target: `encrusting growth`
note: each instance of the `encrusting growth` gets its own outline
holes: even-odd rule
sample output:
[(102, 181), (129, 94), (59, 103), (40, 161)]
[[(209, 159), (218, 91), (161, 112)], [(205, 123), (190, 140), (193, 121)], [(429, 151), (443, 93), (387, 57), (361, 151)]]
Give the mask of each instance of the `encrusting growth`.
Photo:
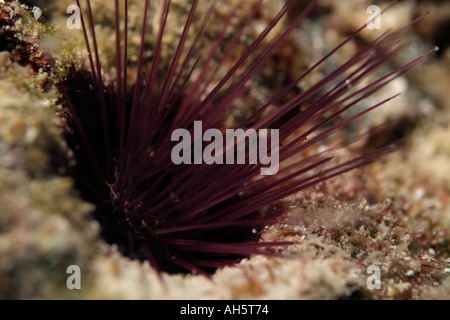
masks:
[[(261, 210), (282, 199), (301, 190), (371, 162), (375, 158), (394, 149), (395, 143), (342, 163), (333, 163), (331, 153), (335, 147), (303, 158), (302, 152), (323, 140), (358, 118), (395, 97), (390, 97), (369, 108), (342, 120), (341, 116), (348, 110), (405, 72), (434, 50), (365, 84), (367, 78), (399, 55), (408, 44), (400, 41), (401, 35), (414, 21), (403, 28), (381, 36), (309, 88), (295, 95), (286, 102), (279, 103), (300, 82), (363, 30), (365, 26), (354, 32), (339, 46), (321, 59), (241, 122), (233, 129), (258, 130), (270, 128), (279, 130), (279, 171), (274, 176), (260, 176), (263, 164), (232, 165), (220, 164), (173, 164), (171, 152), (175, 144), (170, 138), (175, 129), (183, 128), (193, 133), (195, 121), (201, 121), (204, 130), (215, 128), (225, 130), (223, 119), (233, 111), (236, 100), (245, 94), (248, 81), (258, 72), (280, 45), (314, 7), (318, 1), (314, 0), (274, 39), (266, 41), (269, 34), (295, 4), (296, 0), (289, 0), (235, 62), (230, 59), (247, 27), (262, 5), (262, 0), (256, 4), (217, 64), (214, 58), (223, 45), (238, 6), (226, 18), (219, 36), (207, 50), (207, 54), (200, 54), (201, 39), (207, 24), (212, 22), (216, 4), (212, 5), (198, 32), (191, 36), (192, 27), (199, 1), (193, 1), (175, 50), (168, 67), (161, 71), (161, 53), (164, 49), (163, 37), (171, 5), (171, 1), (164, 1), (150, 65), (146, 64), (145, 48), (150, 2), (146, 0), (136, 78), (131, 85), (127, 80), (128, 69), (127, 0), (123, 8), (115, 1), (116, 72), (114, 82), (103, 80), (90, 1), (76, 3), (83, 9), (82, 26), (89, 55), (89, 70), (72, 67), (69, 77), (59, 85), (66, 108), (65, 116), (70, 126), (66, 139), (74, 151), (77, 165), (70, 169), (85, 197), (97, 205), (95, 216), (101, 223), (106, 240), (117, 243), (125, 255), (148, 260), (155, 269), (172, 272), (187, 271), (207, 273), (252, 254), (271, 254), (270, 248), (291, 244), (287, 242), (258, 242), (257, 232), (285, 212), (282, 207)], [(119, 12), (125, 9), (125, 33), (121, 34)], [(218, 70), (226, 66), (228, 71), (216, 82)], [(284, 122), (279, 121), (299, 107), (303, 108)], [(263, 115), (273, 106), (278, 106), (268, 115)], [(361, 138), (357, 136), (342, 146)]]

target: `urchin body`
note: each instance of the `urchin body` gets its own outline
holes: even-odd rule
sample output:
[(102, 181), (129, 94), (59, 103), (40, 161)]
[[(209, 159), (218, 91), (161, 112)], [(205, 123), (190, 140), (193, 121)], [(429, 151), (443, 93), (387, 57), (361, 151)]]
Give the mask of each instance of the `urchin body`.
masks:
[[(246, 93), (246, 85), (315, 5), (315, 0), (275, 38), (266, 43), (267, 36), (296, 3), (290, 0), (241, 55), (218, 82), (214, 82), (217, 70), (227, 64), (250, 20), (257, 14), (263, 2), (256, 4), (219, 62), (214, 66), (214, 57), (221, 45), (236, 11), (226, 17), (220, 36), (202, 56), (198, 47), (206, 25), (213, 20), (214, 5), (190, 45), (186, 45), (199, 1), (193, 1), (175, 50), (167, 68), (161, 73), (160, 58), (163, 47), (163, 37), (171, 5), (170, 1), (161, 3), (160, 29), (155, 40), (153, 56), (149, 65), (145, 64), (145, 37), (150, 2), (145, 0), (145, 12), (136, 79), (131, 89), (127, 80), (127, 32), (120, 34), (119, 4), (116, 0), (116, 76), (114, 82), (108, 84), (103, 80), (90, 3), (84, 5), (89, 23), (82, 21), (89, 57), (90, 71), (72, 69), (69, 77), (60, 87), (67, 109), (66, 117), (71, 127), (66, 137), (76, 156), (77, 165), (72, 172), (85, 196), (97, 205), (96, 217), (103, 227), (103, 234), (108, 241), (118, 243), (126, 255), (148, 260), (156, 269), (171, 271), (187, 270), (201, 272), (210, 271), (254, 253), (270, 254), (269, 247), (291, 244), (287, 242), (272, 243), (258, 242), (258, 230), (271, 223), (285, 211), (282, 206), (262, 210), (289, 195), (370, 162), (376, 157), (393, 149), (391, 145), (336, 165), (327, 151), (301, 158), (303, 151), (320, 142), (349, 123), (393, 98), (389, 98), (344, 120), (335, 121), (346, 111), (387, 84), (423, 58), (416, 59), (392, 72), (379, 77), (368, 84), (363, 84), (364, 79), (400, 54), (406, 45), (398, 40), (403, 29), (382, 36), (314, 85), (284, 102), (279, 102), (304, 78), (363, 29), (357, 30), (348, 39), (236, 125), (234, 129), (253, 130), (262, 138), (261, 130), (276, 127), (281, 145), (271, 146), (270, 152), (279, 151), (280, 170), (274, 176), (260, 176), (265, 163), (251, 162), (252, 152), (246, 154), (244, 164), (195, 163), (195, 144), (208, 147), (208, 141), (192, 140), (191, 162), (175, 162), (172, 151), (177, 146), (171, 137), (180, 128), (190, 133), (196, 132), (195, 123), (201, 122), (203, 132), (214, 129), (225, 131), (223, 119), (233, 108), (236, 100)], [(327, 93), (311, 100), (321, 89), (329, 87)], [(268, 115), (264, 115), (268, 108), (280, 104)], [(305, 105), (301, 112), (291, 113), (294, 109)], [(238, 138), (229, 147), (238, 147)], [(286, 114), (294, 114), (286, 121)]]

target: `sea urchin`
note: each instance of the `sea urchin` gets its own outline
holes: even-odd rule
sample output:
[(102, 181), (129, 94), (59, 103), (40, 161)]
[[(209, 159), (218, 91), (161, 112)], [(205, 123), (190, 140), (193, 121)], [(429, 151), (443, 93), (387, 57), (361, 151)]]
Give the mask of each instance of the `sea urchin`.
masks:
[[(163, 38), (172, 1), (163, 1), (157, 35), (153, 42), (151, 60), (145, 55), (147, 39), (150, 2), (146, 0), (137, 70), (133, 83), (128, 82), (128, 1), (115, 1), (115, 79), (107, 82), (101, 67), (90, 0), (77, 5), (85, 11), (81, 21), (87, 48), (90, 69), (71, 67), (68, 78), (60, 83), (67, 123), (67, 140), (75, 155), (76, 166), (69, 169), (85, 197), (97, 205), (95, 217), (102, 225), (103, 235), (107, 241), (118, 244), (124, 254), (134, 258), (147, 259), (155, 269), (172, 272), (185, 271), (210, 272), (221, 266), (233, 263), (246, 256), (267, 251), (271, 247), (289, 244), (258, 242), (258, 230), (271, 223), (285, 211), (280, 207), (264, 208), (298, 191), (368, 163), (377, 156), (393, 149), (390, 145), (342, 163), (333, 163), (329, 150), (311, 155), (303, 152), (354, 120), (393, 98), (389, 98), (346, 119), (340, 118), (343, 113), (390, 82), (422, 59), (425, 55), (368, 83), (362, 81), (400, 54), (407, 44), (399, 42), (400, 34), (411, 25), (381, 36), (312, 86), (292, 96), (293, 89), (333, 54), (362, 31), (363, 27), (258, 108), (255, 112), (238, 121), (234, 129), (243, 129), (228, 143), (218, 140), (217, 133), (225, 132), (224, 119), (235, 109), (236, 101), (246, 93), (246, 85), (317, 3), (313, 1), (277, 36), (268, 40), (268, 34), (279, 24), (297, 1), (289, 0), (246, 49), (240, 55), (236, 53), (242, 35), (263, 4), (258, 1), (231, 39), (225, 40), (238, 8), (234, 8), (225, 18), (219, 35), (205, 50), (202, 40), (206, 27), (213, 19), (216, 6), (223, 5), (214, 2), (197, 31), (192, 31), (199, 0), (193, 0), (172, 57), (167, 65), (162, 64)], [(280, 168), (274, 175), (261, 175), (261, 170), (267, 167), (267, 162), (255, 162), (256, 152), (250, 148), (252, 136), (269, 142), (266, 157), (277, 154)], [(248, 151), (240, 163), (234, 154), (227, 165), (218, 161), (198, 161), (195, 147), (210, 148), (210, 156), (217, 160), (221, 149), (240, 148)], [(184, 162), (173, 162), (173, 150), (181, 139), (173, 140), (173, 133), (180, 128), (195, 137), (184, 145), (192, 148), (182, 149)], [(210, 129), (215, 129), (207, 140), (202, 135)], [(201, 124), (200, 135), (194, 136), (198, 129), (194, 124)], [(125, 10), (124, 19), (120, 19), (121, 10)], [(121, 33), (121, 22), (126, 32)]]

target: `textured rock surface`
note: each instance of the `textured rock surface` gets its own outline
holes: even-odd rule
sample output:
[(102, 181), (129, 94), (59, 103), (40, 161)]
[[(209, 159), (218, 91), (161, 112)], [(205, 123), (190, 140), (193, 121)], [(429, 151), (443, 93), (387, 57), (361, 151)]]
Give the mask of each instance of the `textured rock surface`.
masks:
[[(263, 231), (263, 239), (285, 239), (299, 241), (298, 245), (279, 249), (287, 258), (253, 257), (234, 266), (218, 270), (211, 280), (195, 275), (157, 275), (148, 264), (123, 258), (115, 247), (105, 244), (99, 236), (99, 225), (89, 217), (94, 207), (80, 198), (70, 178), (61, 176), (60, 164), (71, 160), (70, 151), (66, 148), (58, 115), (59, 109), (52, 71), (62, 73), (69, 62), (81, 63), (84, 57), (81, 33), (65, 29), (67, 1), (28, 1), (29, 9), (19, 3), (0, 0), (0, 35), (2, 44), (0, 55), (0, 298), (243, 299), (335, 299), (340, 298), (405, 299), (450, 299), (450, 202), (449, 86), (450, 50), (443, 45), (438, 56), (432, 57), (376, 95), (369, 104), (401, 91), (402, 96), (358, 122), (357, 131), (400, 117), (394, 136), (406, 135), (406, 144), (401, 149), (376, 163), (292, 196), (284, 202), (291, 209), (283, 220)], [(343, 40), (348, 33), (365, 23), (368, 2), (361, 0), (331, 1), (324, 0), (262, 71), (262, 76), (252, 79), (252, 89), (242, 106), (251, 106), (265, 99), (287, 79), (292, 78)], [(426, 10), (431, 10), (433, 15), (412, 28), (410, 36), (416, 40), (405, 55), (413, 58), (433, 47), (439, 39), (439, 33), (450, 19), (450, 7), (443, 1), (409, 1), (402, 2), (383, 15), (384, 28), (398, 28)], [(103, 67), (113, 75), (113, 1), (94, 0), (93, 4)], [(136, 63), (142, 12), (141, 1), (130, 1), (130, 66)], [(323, 73), (348, 59), (363, 42), (373, 39), (374, 34), (368, 31), (325, 64)], [(166, 41), (172, 43), (180, 31), (178, 21), (187, 11), (183, 1), (174, 1), (174, 14), (171, 18)], [(82, 269), (82, 290), (68, 290), (66, 268), (76, 264)], [(367, 269), (371, 264), (381, 268), (381, 290), (369, 290)], [(277, 9), (267, 0), (263, 11), (247, 36), (251, 39), (260, 27)], [(338, 151), (337, 158), (357, 153), (361, 146)], [(31, 10), (34, 5), (39, 5), (43, 13), (41, 17), (38, 10)], [(241, 107), (243, 113), (250, 112), (251, 107)], [(212, 36), (218, 32), (213, 26), (209, 31)], [(319, 71), (309, 81), (314, 82), (320, 75)], [(386, 6), (385, 2), (374, 1), (382, 7)], [(163, 58), (168, 61), (170, 49)], [(204, 4), (199, 12), (207, 12)]]

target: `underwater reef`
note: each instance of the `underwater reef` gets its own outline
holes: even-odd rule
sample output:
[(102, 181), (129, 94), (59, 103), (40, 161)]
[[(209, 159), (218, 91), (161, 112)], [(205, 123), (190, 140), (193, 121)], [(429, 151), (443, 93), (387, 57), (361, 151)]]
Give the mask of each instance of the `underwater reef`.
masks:
[[(216, 270), (208, 276), (194, 272), (175, 273), (158, 270), (147, 261), (126, 256), (118, 245), (103, 237), (101, 224), (95, 217), (97, 205), (85, 197), (67, 168), (76, 166), (76, 150), (66, 138), (70, 125), (59, 82), (69, 78), (71, 70), (90, 70), (82, 30), (67, 28), (67, 22), (73, 13), (67, 10), (75, 1), (0, 1), (0, 299), (343, 299), (450, 299), (450, 287), (450, 51), (445, 34), (450, 22), (450, 4), (440, 1), (407, 1), (396, 4), (381, 14), (381, 30), (364, 30), (295, 87), (298, 94), (344, 63), (363, 47), (389, 30), (399, 29), (430, 10), (428, 15), (408, 28), (401, 37), (412, 42), (396, 59), (382, 66), (388, 73), (438, 46), (438, 50), (373, 94), (354, 110), (352, 115), (399, 93), (398, 97), (353, 121), (351, 125), (306, 150), (303, 155), (309, 156), (385, 124), (390, 124), (382, 134), (363, 136), (355, 143), (332, 151), (336, 160), (356, 157), (399, 139), (403, 142), (395, 150), (366, 166), (362, 166), (295, 193), (268, 207), (267, 211), (283, 208), (284, 214), (257, 232), (261, 242), (295, 243), (281, 246), (269, 255), (253, 254)], [(247, 84), (247, 93), (236, 100), (236, 113), (224, 120), (224, 127), (234, 127), (313, 64), (344, 41), (350, 34), (366, 24), (368, 5), (389, 6), (389, 1), (342, 0), (319, 2), (291, 33)], [(116, 75), (115, 14), (114, 1), (91, 0), (99, 59), (105, 82), (112, 82)], [(232, 8), (237, 8), (226, 37), (234, 39), (257, 0), (235, 1), (229, 0), (216, 4), (214, 22), (205, 25), (205, 48), (220, 36), (221, 28)], [(192, 1), (173, 0), (167, 21), (160, 58), (160, 69), (168, 69)], [(128, 78), (131, 85), (139, 70), (139, 60), (145, 1), (128, 0)], [(216, 75), (220, 78), (283, 7), (283, 2), (264, 0), (260, 6), (237, 47), (236, 52)], [(149, 15), (148, 41), (144, 55), (152, 56), (164, 1), (150, 1), (153, 14)], [(263, 45), (270, 44), (310, 3), (301, 1), (292, 7), (264, 40)], [(81, 271), (81, 289), (68, 289), (68, 267), (76, 265)], [(199, 1), (196, 11), (199, 16), (207, 15), (213, 1)], [(370, 285), (374, 269), (380, 271), (376, 289)], [(197, 31), (202, 28), (202, 19), (195, 19), (191, 28)], [(218, 51), (224, 52), (229, 42), (224, 41)], [(277, 110), (272, 105), (266, 112)]]

